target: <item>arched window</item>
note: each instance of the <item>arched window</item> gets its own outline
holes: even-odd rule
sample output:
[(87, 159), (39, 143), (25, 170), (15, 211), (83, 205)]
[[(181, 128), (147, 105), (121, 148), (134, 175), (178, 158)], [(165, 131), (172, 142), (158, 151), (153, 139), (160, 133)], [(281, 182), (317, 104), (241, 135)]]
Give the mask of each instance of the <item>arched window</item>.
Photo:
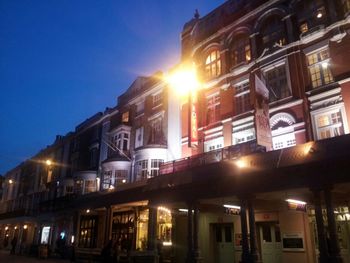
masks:
[(233, 43), (232, 46), (232, 53), (233, 64), (234, 66), (243, 63), (249, 62), (251, 59), (251, 51), (249, 38), (247, 35), (241, 34), (235, 38)]
[(220, 52), (217, 50), (215, 50), (211, 52), (210, 53), (206, 58), (205, 65), (205, 70), (206, 76), (207, 78), (211, 78), (217, 76), (221, 74), (221, 67)]
[(279, 16), (275, 15), (267, 19), (263, 25), (261, 31), (263, 48), (270, 48), (270, 49), (276, 46), (282, 46), (286, 44), (287, 43), (286, 39), (285, 28), (284, 23)]

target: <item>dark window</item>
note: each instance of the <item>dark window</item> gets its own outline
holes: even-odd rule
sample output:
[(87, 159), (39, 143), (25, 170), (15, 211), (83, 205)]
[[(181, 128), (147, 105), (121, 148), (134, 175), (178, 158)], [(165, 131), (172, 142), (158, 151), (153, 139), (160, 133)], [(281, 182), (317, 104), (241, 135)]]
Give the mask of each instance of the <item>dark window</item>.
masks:
[(207, 99), (207, 124), (210, 124), (220, 120), (220, 95), (214, 95)]
[(272, 242), (271, 229), (270, 225), (262, 225), (261, 228), (262, 226), (262, 231), (263, 241), (266, 242)]
[(270, 102), (271, 102), (285, 98), (290, 96), (291, 94), (288, 83), (287, 78), (285, 65), (283, 64), (267, 71), (265, 71), (264, 76), (266, 80), (266, 85), (269, 90), (269, 92)]
[(235, 104), (236, 114), (240, 114), (245, 112), (251, 109), (250, 102), (250, 87), (249, 82), (244, 82), (246, 83), (240, 84), (235, 86)]
[(281, 236), (280, 227), (276, 225), (275, 226), (275, 242), (281, 242)]
[(216, 226), (215, 229), (216, 238), (216, 242), (222, 242), (222, 231), (221, 226)]
[(241, 34), (235, 38), (232, 47), (232, 52), (233, 64), (234, 66), (243, 63), (248, 62), (251, 60), (251, 56), (250, 41), (248, 36)]
[(284, 23), (279, 16), (272, 16), (266, 20), (261, 30), (262, 40), (262, 48), (261, 52), (264, 48), (269, 48), (269, 49), (273, 48), (277, 46), (282, 46), (286, 44), (287, 43), (286, 39), (285, 28)]
[(228, 242), (232, 242), (232, 227), (230, 226), (226, 226), (225, 229), (225, 242), (230, 243)]

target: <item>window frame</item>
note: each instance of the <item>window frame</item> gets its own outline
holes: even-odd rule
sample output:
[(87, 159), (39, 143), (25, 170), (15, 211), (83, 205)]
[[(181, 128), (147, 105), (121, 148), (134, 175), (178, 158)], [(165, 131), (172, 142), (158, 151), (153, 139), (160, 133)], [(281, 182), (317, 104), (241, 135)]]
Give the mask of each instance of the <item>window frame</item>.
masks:
[[(309, 75), (311, 84), (311, 88), (314, 89), (327, 85), (334, 82), (334, 80), (330, 67), (330, 62), (331, 60), (328, 46), (326, 46), (305, 54), (307, 62), (308, 70)], [(319, 78), (316, 78), (314, 82), (312, 75), (319, 74)], [(322, 54), (324, 54), (324, 52), (327, 52), (327, 56), (326, 58), (322, 58)], [(312, 73), (312, 69), (317, 69), (318, 67), (318, 72), (316, 71)], [(316, 55), (316, 57), (311, 58), (311, 57)], [(330, 78), (328, 80), (324, 79), (326, 78)], [(326, 67), (323, 65), (326, 64)]]
[[(241, 33), (236, 35), (231, 46), (231, 55), (234, 67), (243, 64), (250, 62), (252, 58), (252, 53), (250, 39), (248, 35), (244, 33)], [(249, 59), (247, 59), (247, 56), (249, 56)], [(247, 51), (247, 47), (249, 48)]]
[(204, 62), (204, 70), (206, 78), (209, 79), (219, 76), (222, 72), (222, 67), (220, 50), (217, 48), (213, 49), (212, 49), (208, 52), (206, 54)]
[[(344, 135), (349, 133), (349, 129), (348, 126), (346, 113), (344, 104), (343, 102), (326, 108), (322, 108), (317, 110), (310, 113), (312, 118), (312, 123), (314, 134), (315, 141), (316, 140), (320, 140), (328, 138), (332, 138), (338, 136)], [(331, 124), (320, 127), (319, 127), (317, 123), (320, 116), (325, 116), (326, 115), (331, 116), (331, 114), (335, 113), (339, 111), (342, 122), (333, 123), (329, 123)], [(321, 131), (326, 131), (327, 129), (338, 128), (342, 126), (343, 132), (344, 133), (338, 135), (334, 134), (334, 130), (330, 130), (330, 135), (332, 136), (323, 138), (321, 136)]]
[(221, 105), (221, 97), (219, 91), (208, 96), (207, 97), (206, 99), (207, 103), (207, 119), (206, 121), (207, 125), (214, 123), (220, 120), (221, 118), (220, 114), (221, 108), (220, 103)]

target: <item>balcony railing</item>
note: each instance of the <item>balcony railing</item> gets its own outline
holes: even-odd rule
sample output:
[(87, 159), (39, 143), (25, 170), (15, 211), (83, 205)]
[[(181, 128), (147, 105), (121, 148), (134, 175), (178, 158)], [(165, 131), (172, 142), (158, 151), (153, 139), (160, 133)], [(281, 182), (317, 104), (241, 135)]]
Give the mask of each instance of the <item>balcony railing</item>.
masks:
[(160, 175), (169, 174), (184, 171), (196, 167), (207, 164), (219, 162), (225, 160), (234, 159), (246, 155), (253, 153), (266, 151), (265, 147), (257, 145), (256, 141), (250, 141), (245, 143), (229, 146), (221, 149), (212, 151), (205, 153), (164, 163), (160, 165)]

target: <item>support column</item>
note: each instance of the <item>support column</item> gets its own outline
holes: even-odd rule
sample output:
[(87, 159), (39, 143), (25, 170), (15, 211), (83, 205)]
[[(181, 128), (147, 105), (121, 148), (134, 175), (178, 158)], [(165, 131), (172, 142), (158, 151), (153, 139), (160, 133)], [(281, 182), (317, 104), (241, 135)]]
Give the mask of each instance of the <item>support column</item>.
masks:
[(193, 211), (192, 213), (193, 208), (192, 203), (188, 203), (188, 207), (187, 222), (187, 233), (188, 247), (186, 263), (191, 263), (193, 262), (192, 258), (193, 248)]
[(248, 239), (247, 220), (246, 211), (246, 207), (247, 203), (245, 199), (242, 199), (241, 201), (240, 208), (241, 206), (240, 213), (241, 224), (242, 240), (242, 263), (249, 263), (250, 257)]
[(292, 22), (290, 13), (289, 15), (288, 15), (282, 19), (285, 20), (287, 28), (287, 31), (288, 43), (290, 43), (294, 42), (294, 31)]
[(199, 241), (199, 237), (198, 239), (199, 231), (198, 227), (199, 223), (199, 213), (198, 204), (195, 204), (193, 207), (194, 212), (193, 215), (193, 262), (198, 263), (196, 262), (200, 262), (200, 258)]
[(156, 243), (156, 237), (157, 213), (157, 208), (153, 207), (154, 206), (149, 206), (149, 213), (148, 228), (148, 232), (147, 249), (150, 251), (156, 251), (157, 248)]
[(259, 259), (259, 254), (257, 248), (256, 235), (255, 218), (255, 214), (252, 199), (249, 199), (248, 202), (249, 223), (250, 235), (250, 249), (251, 261), (252, 263), (256, 263), (261, 262)]
[(106, 206), (105, 223), (105, 228), (104, 239), (104, 243), (107, 244), (107, 243), (110, 239), (110, 230), (111, 220), (112, 214), (111, 216), (112, 210), (111, 206), (108, 206), (107, 208)]
[(251, 60), (257, 59), (258, 57), (257, 39), (259, 33), (252, 33), (254, 34), (250, 35), (250, 39), (251, 45), (252, 56)]
[(334, 213), (334, 207), (333, 207), (331, 191), (329, 188), (326, 188), (324, 192), (325, 194), (325, 200), (327, 211), (327, 216), (329, 233), (330, 241), (330, 252), (329, 250), (330, 258), (330, 262), (335, 263), (341, 263), (342, 259), (340, 255), (340, 248), (339, 246), (337, 233), (336, 224)]
[(320, 191), (318, 188), (317, 190), (313, 190), (314, 198), (315, 213), (317, 232), (318, 236), (319, 254), (319, 262), (322, 263), (328, 263), (329, 261), (329, 257), (328, 253), (327, 246), (325, 231), (322, 212), (321, 199)]

